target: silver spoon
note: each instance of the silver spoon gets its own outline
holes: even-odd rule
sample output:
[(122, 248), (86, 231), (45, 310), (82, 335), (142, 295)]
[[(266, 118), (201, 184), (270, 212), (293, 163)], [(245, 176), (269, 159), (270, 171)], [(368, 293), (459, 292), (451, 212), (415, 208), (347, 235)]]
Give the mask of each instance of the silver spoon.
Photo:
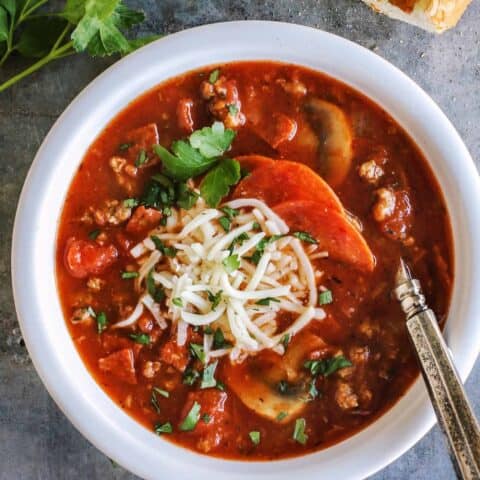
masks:
[(448, 441), (450, 452), (458, 477), (462, 479), (474, 480), (480, 480), (480, 429), (452, 360), (450, 353), (441, 333), (434, 312), (427, 306), (418, 279), (413, 279), (405, 262), (401, 259), (399, 268), (396, 275), (396, 286), (394, 293), (406, 315), (407, 320), (406, 324), (410, 339), (414, 347), (427, 388), (440, 425)]

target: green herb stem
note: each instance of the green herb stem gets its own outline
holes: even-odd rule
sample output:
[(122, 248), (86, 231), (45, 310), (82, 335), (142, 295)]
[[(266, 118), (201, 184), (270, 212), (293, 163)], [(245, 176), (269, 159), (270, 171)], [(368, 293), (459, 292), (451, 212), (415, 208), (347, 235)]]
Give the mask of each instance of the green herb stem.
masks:
[[(2, 84), (0, 86), (0, 92), (5, 90), (17, 82), (30, 75), (38, 70), (47, 64), (53, 61), (75, 53), (73, 49), (73, 42), (69, 40), (69, 42), (60, 47), (53, 51), (53, 50), (47, 55), (32, 65), (16, 75), (12, 77)], [(0, 65), (1, 67), (1, 60)]]

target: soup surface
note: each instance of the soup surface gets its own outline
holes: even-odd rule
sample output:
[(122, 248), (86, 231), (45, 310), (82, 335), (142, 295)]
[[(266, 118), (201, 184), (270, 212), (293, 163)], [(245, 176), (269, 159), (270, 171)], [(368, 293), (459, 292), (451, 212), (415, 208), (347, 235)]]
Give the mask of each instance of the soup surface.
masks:
[(408, 389), (418, 372), (406, 333), (404, 315), (391, 294), (400, 257), (405, 259), (421, 282), (428, 300), (442, 325), (446, 317), (452, 288), (453, 257), (450, 225), (443, 197), (424, 157), (401, 127), (377, 105), (342, 83), (303, 67), (265, 62), (241, 62), (206, 68), (169, 80), (147, 92), (117, 115), (89, 148), (70, 187), (60, 221), (57, 244), (57, 280), (65, 318), (74, 343), (91, 374), (116, 404), (154, 433), (201, 453), (239, 459), (277, 459), (322, 449), (357, 432), (393, 405)]

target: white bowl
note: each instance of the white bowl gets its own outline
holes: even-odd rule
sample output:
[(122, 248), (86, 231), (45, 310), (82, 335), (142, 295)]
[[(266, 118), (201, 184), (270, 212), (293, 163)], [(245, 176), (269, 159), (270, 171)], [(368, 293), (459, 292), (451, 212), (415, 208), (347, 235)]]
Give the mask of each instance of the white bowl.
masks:
[(433, 168), (445, 195), (453, 226), (455, 251), (455, 287), (445, 334), (463, 380), (467, 377), (476, 359), (480, 343), (480, 296), (476, 291), (480, 282), (480, 189), (478, 175), (469, 153), (452, 125), (428, 95), (400, 71), (375, 54), (355, 44), (325, 32), (289, 24), (250, 21), (216, 24), (192, 29), (161, 39), (118, 62), (92, 82), (72, 103), (54, 125), (35, 158), (24, 186), (18, 206), (13, 238), (12, 265), (14, 294), (19, 321), (31, 358), (48, 391), (73, 424), (97, 447), (121, 465), (144, 478), (207, 479), (239, 478), (292, 479), (292, 474), (304, 479), (354, 479), (368, 476), (393, 461), (416, 443), (434, 424), (434, 415), (422, 381), (418, 379), (405, 396), (386, 414), (360, 433), (326, 450), (293, 459), (270, 462), (243, 462), (220, 460), (193, 453), (159, 438), (136, 422), (114, 404), (95, 382), (80, 359), (67, 330), (60, 307), (55, 280), (55, 243), (58, 220), (68, 187), (87, 148), (113, 117), (141, 93), (168, 78), (205, 65), (239, 60), (270, 59), (308, 66), (333, 76), (365, 94), (387, 110), (409, 133), (425, 154)]

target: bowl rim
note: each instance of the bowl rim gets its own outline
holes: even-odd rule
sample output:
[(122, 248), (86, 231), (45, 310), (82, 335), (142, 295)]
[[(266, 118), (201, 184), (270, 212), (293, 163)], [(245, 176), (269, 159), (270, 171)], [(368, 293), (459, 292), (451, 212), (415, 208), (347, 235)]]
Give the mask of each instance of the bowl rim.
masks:
[[(425, 153), (444, 192), (450, 213), (460, 211), (463, 215), (451, 215), (455, 252), (455, 279), (462, 278), (462, 288), (455, 282), (445, 334), (463, 381), (470, 372), (480, 349), (480, 325), (473, 321), (480, 312), (480, 298), (474, 295), (474, 286), (480, 282), (480, 237), (480, 183), (475, 165), (456, 130), (432, 99), (406, 75), (378, 55), (348, 40), (320, 30), (286, 23), (261, 21), (239, 21), (218, 23), (192, 28), (160, 39), (117, 62), (90, 83), (72, 102), (54, 124), (38, 151), (26, 178), (17, 207), (12, 242), (12, 284), (16, 309), (22, 333), (34, 365), (49, 393), (66, 416), (87, 439), (116, 462), (143, 478), (154, 479), (169, 473), (188, 479), (191, 468), (199, 479), (223, 478), (227, 474), (232, 479), (251, 477), (285, 479), (294, 472), (302, 473), (305, 478), (315, 478), (320, 471), (324, 478), (361, 479), (376, 472), (396, 459), (423, 437), (436, 422), (422, 380), (417, 380), (404, 397), (388, 412), (357, 434), (330, 448), (300, 457), (272, 462), (241, 462), (202, 456), (155, 437), (120, 410), (92, 379), (81, 361), (71, 340), (64, 343), (66, 332), (63, 316), (58, 320), (58, 295), (52, 296), (52, 289), (56, 291), (54, 271), (55, 255), (50, 239), (55, 236), (60, 209), (49, 215), (52, 206), (63, 205), (64, 196), (56, 194), (56, 190), (66, 192), (72, 178), (64, 172), (75, 171), (85, 151), (93, 139), (115, 115), (142, 92), (168, 78), (197, 67), (242, 60), (267, 60), (298, 64), (324, 72), (361, 92), (379, 104), (403, 126)], [(74, 148), (84, 145), (80, 153), (75, 153)], [(396, 90), (394, 96), (384, 84)], [(171, 52), (182, 52), (172, 59)], [(402, 101), (397, 98), (408, 98), (410, 102)]]

